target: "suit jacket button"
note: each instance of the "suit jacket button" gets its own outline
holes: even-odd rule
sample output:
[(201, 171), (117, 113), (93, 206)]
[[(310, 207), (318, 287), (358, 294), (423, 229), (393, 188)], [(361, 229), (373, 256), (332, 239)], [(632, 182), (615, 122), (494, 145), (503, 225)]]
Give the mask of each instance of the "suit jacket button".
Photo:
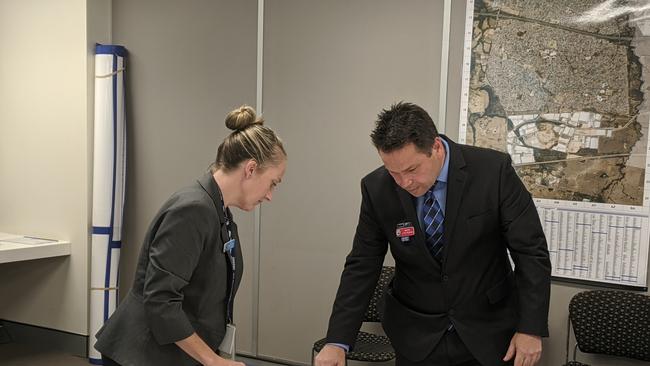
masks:
[(455, 310), (454, 309), (450, 309), (448, 313), (451, 317), (452, 316), (455, 314)]
[(442, 276), (442, 279), (444, 282), (448, 281), (449, 278), (448, 275), (447, 276), (446, 274)]

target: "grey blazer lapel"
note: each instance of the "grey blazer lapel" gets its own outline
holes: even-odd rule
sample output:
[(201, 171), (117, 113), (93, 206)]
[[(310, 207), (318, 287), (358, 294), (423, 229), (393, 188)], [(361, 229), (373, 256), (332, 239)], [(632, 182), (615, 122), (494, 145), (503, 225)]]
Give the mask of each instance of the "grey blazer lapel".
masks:
[(226, 214), (223, 210), (223, 206), (222, 206), (220, 189), (214, 180), (212, 173), (208, 171), (200, 178), (197, 181), (202, 188), (211, 198), (215, 206), (219, 219), (220, 224), (225, 222), (225, 216)]

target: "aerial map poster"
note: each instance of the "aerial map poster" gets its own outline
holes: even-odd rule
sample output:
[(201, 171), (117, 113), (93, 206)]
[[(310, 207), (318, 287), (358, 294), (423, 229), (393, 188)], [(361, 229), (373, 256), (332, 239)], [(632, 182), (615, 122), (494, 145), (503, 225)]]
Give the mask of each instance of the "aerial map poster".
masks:
[(547, 239), (555, 278), (591, 282), (642, 289), (647, 288), (650, 205), (650, 169), (648, 129), (650, 122), (649, 86), (650, 68), (650, 1), (590, 0), (467, 0), (459, 140), (467, 144), (486, 147), (509, 153), (518, 174), (534, 198)]

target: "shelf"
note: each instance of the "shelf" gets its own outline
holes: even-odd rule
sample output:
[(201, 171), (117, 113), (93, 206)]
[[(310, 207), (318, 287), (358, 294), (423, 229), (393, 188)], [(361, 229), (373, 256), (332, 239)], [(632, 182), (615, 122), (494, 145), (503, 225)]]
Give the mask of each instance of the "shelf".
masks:
[(27, 236), (0, 232), (0, 263), (4, 263), (28, 260), (53, 257), (70, 255), (71, 251), (71, 242), (49, 239), (38, 238)]

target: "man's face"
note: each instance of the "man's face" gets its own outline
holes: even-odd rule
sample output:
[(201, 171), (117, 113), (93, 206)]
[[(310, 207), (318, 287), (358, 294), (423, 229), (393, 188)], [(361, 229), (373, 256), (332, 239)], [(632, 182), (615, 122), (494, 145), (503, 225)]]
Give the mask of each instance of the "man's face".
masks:
[(445, 160), (445, 150), (439, 136), (435, 141), (430, 154), (426, 154), (418, 150), (412, 142), (399, 149), (386, 153), (379, 150), (379, 154), (383, 162), (385, 167), (399, 186), (415, 197), (419, 197), (426, 193), (428, 189), (432, 187), (439, 175)]

